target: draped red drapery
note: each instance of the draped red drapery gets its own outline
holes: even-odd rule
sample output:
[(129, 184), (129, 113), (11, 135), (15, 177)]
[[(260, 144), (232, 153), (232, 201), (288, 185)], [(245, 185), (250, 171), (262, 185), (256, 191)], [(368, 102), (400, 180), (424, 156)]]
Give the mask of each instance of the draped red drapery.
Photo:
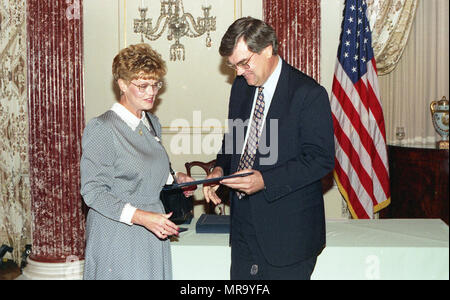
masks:
[(290, 64), (320, 82), (320, 27), (321, 23), (320, 12), (320, 1), (316, 0), (303, 0), (299, 1), (279, 0), (263, 0), (263, 7), (264, 21), (271, 25), (277, 33), (279, 44), (279, 55)]

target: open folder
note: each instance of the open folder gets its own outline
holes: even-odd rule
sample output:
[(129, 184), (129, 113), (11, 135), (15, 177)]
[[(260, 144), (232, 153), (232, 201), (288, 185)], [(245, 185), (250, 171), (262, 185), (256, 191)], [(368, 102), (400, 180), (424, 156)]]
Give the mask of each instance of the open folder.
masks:
[(218, 182), (224, 179), (231, 178), (240, 177), (244, 177), (253, 174), (253, 172), (250, 172), (246, 173), (236, 174), (219, 177), (194, 181), (191, 182), (179, 183), (169, 185), (165, 185), (162, 190), (167, 190), (180, 189), (184, 187), (203, 184), (210, 183)]

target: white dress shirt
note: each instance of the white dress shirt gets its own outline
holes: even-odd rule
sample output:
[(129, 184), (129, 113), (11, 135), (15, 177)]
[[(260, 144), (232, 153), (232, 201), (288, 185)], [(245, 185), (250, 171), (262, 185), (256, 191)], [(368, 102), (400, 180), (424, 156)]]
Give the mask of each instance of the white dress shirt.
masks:
[[(281, 73), (282, 61), (281, 57), (277, 57), (279, 58), (277, 66), (273, 73), (269, 77), (266, 82), (262, 85), (263, 89), (264, 101), (264, 113), (260, 130), (260, 137), (265, 124), (266, 119), (272, 100), (279, 78)], [(258, 94), (257, 90), (254, 97), (252, 108), (250, 112), (250, 117), (248, 125), (249, 126), (247, 130), (241, 154), (242, 153), (243, 155), (247, 141), (250, 131), (250, 126), (253, 119), (253, 112), (255, 108), (256, 103)]]

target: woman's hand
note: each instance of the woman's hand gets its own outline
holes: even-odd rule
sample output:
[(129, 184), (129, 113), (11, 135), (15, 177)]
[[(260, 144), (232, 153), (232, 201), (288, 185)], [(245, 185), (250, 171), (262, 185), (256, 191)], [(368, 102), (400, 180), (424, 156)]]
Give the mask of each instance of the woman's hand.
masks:
[[(213, 184), (204, 184), (203, 187), (203, 193), (205, 197), (205, 199), (207, 203), (212, 202), (216, 205), (221, 203), (221, 199), (217, 196), (216, 192), (220, 185), (215, 183), (211, 183)], [(224, 175), (223, 171), (221, 167), (215, 167), (211, 173), (205, 178), (207, 179), (214, 178), (223, 176)]]
[[(176, 175), (177, 182), (180, 183), (190, 182), (194, 181), (194, 179), (186, 174), (181, 172), (177, 172)], [(186, 197), (189, 197), (193, 195), (197, 187), (198, 186), (194, 185), (192, 186), (188, 186), (183, 188), (183, 192)]]
[(169, 235), (178, 235), (179, 227), (171, 221), (169, 219), (173, 213), (165, 214), (145, 211), (138, 209), (135, 212), (131, 221), (134, 224), (142, 225), (143, 226), (155, 234), (158, 238), (162, 239), (166, 239)]

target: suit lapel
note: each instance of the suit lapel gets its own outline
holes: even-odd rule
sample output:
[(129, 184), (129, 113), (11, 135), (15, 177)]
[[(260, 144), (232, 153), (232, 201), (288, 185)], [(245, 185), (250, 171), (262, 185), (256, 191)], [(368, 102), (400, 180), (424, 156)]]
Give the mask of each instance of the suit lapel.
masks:
[[(266, 117), (265, 122), (261, 136), (265, 139), (260, 142), (265, 143), (266, 147), (269, 147), (269, 143), (271, 140), (270, 136), (270, 132), (271, 120), (278, 120), (282, 119), (286, 109), (288, 100), (289, 74), (286, 62), (282, 59), (282, 67), (280, 75), (269, 109)], [(264, 169), (264, 166), (260, 166), (259, 162), (260, 162), (261, 155), (259, 151), (257, 151), (254, 165), (253, 169)], [(279, 134), (279, 127), (278, 130), (273, 133)]]

